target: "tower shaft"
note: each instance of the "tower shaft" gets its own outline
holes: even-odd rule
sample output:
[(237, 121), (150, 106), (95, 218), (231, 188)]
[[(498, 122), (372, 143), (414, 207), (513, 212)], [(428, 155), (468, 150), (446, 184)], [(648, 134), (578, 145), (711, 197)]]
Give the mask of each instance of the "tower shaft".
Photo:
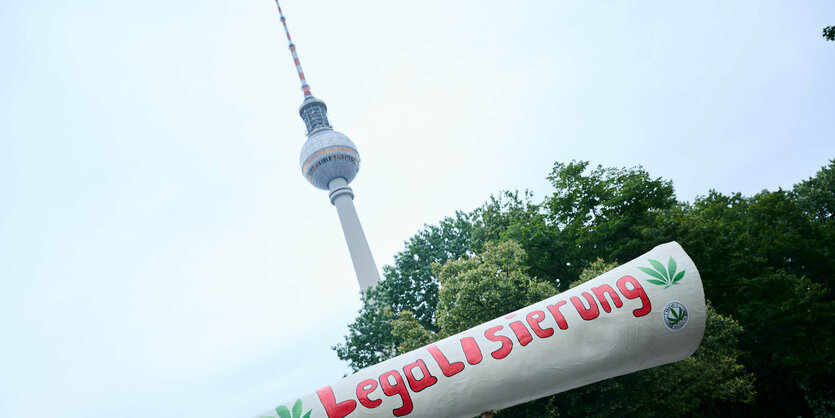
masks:
[(376, 284), (380, 279), (378, 271), (369, 246), (353, 203), (353, 191), (344, 179), (336, 178), (329, 183), (330, 197), (331, 203), (336, 207), (337, 211), (361, 291), (365, 292), (367, 288)]

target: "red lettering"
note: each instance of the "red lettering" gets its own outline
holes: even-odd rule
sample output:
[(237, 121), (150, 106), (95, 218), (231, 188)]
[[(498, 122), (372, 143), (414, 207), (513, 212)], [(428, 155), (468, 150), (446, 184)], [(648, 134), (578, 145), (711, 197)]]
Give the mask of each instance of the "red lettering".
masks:
[(429, 344), (426, 348), (437, 362), (443, 373), (446, 377), (450, 377), (460, 372), (465, 368), (463, 362), (458, 362), (450, 363), (445, 356), (434, 344)]
[(370, 379), (366, 379), (359, 383), (356, 388), (356, 394), (359, 401), (364, 407), (369, 408), (375, 408), (382, 403), (382, 399), (369, 399), (368, 394), (372, 392), (376, 389), (378, 385), (376, 380)]
[(555, 319), (559, 328), (563, 330), (568, 328), (567, 322), (562, 314), (559, 310), (561, 306), (566, 304), (566, 301), (562, 300), (552, 305), (548, 305), (547, 308), (552, 315)]
[(586, 308), (583, 303), (578, 297), (574, 296), (570, 298), (571, 302), (575, 307), (577, 311), (584, 320), (593, 320), (599, 316), (599, 310), (596, 303), (593, 298), (590, 294), (586, 292), (582, 292), (582, 296), (589, 302), (589, 308)]
[(504, 328), (502, 325), (498, 325), (498, 326), (487, 329), (484, 334), (487, 339), (491, 341), (497, 342), (501, 342), (502, 346), (498, 349), (492, 352), (490, 355), (496, 359), (501, 359), (507, 356), (511, 352), (512, 348), (512, 341), (507, 337), (499, 335), (494, 334)]
[(481, 351), (473, 337), (465, 337), (460, 340), (460, 342), (463, 350), (468, 363), (471, 365), (479, 364), (482, 360), (482, 355)]
[(530, 333), (521, 321), (515, 321), (508, 324), (513, 331), (521, 345), (525, 346), (532, 341), (532, 337)]
[(545, 314), (542, 310), (537, 310), (530, 313), (525, 317), (530, 327), (538, 337), (543, 338), (549, 337), (554, 334), (554, 330), (551, 328), (547, 328), (543, 329), (539, 324), (545, 319)]
[(342, 418), (353, 412), (356, 407), (357, 402), (353, 400), (347, 400), (342, 402), (336, 403), (335, 396), (331, 387), (327, 386), (316, 390), (317, 394), (327, 414), (328, 418)]
[[(436, 383), (438, 379), (431, 375), (424, 361), (419, 359), (417, 362), (409, 364), (404, 367), (404, 372), (410, 388), (415, 392), (419, 392), (424, 389)], [(416, 379), (413, 371), (417, 367), (421, 373), (421, 379)]]
[[(640, 317), (649, 313), (652, 309), (650, 300), (639, 282), (631, 276), (624, 276), (617, 281), (617, 286), (621, 293), (628, 299), (640, 298), (643, 304), (641, 308), (633, 310), (633, 315), (636, 317)], [(626, 285), (627, 283), (631, 283), (633, 288), (629, 289)]]
[(607, 300), (606, 301), (605, 293), (608, 293), (614, 304), (618, 309), (624, 305), (621, 300), (617, 294), (611, 286), (605, 284), (599, 287), (592, 287), (592, 291), (599, 301), (602, 308), (607, 313), (611, 312), (611, 308)]
[[(397, 395), (401, 396), (402, 406), (394, 409), (392, 412), (394, 416), (403, 416), (409, 414), (413, 409), (413, 404), (407, 388), (400, 373), (396, 370), (393, 370), (380, 375), (380, 381), (384, 394), (391, 397), (392, 396)], [(389, 379), (394, 378), (395, 383), (392, 383)]]

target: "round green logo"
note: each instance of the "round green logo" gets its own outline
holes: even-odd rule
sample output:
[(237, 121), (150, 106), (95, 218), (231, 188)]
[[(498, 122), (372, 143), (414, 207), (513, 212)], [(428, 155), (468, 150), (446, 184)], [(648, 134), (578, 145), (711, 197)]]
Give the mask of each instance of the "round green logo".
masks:
[(674, 301), (667, 304), (664, 309), (662, 315), (664, 323), (670, 330), (675, 331), (682, 329), (688, 323), (689, 315), (686, 306), (679, 302)]

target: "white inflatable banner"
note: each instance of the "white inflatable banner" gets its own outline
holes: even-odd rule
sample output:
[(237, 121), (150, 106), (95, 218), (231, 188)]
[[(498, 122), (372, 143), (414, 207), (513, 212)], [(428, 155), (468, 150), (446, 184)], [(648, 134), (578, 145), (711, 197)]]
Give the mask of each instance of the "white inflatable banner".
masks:
[(473, 417), (483, 412), (505, 408), (609, 378), (684, 359), (694, 352), (702, 339), (705, 323), (705, 302), (700, 276), (692, 261), (676, 242), (661, 245), (634, 260), (568, 291), (432, 344), (364, 369), (335, 383), (260, 415), (264, 417), (294, 418), (427, 417)]

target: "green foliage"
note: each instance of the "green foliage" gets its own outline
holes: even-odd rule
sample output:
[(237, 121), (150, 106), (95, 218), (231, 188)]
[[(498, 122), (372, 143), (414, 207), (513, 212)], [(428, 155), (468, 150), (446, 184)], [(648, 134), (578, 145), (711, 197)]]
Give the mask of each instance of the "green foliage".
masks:
[(831, 41), (835, 41), (835, 26), (828, 26), (823, 29), (823, 36), (826, 40)]
[(441, 284), (437, 314), (438, 331), (434, 333), (422, 327), (409, 312), (401, 312), (401, 316), (395, 322), (395, 334), (404, 340), (400, 346), (400, 352), (407, 352), (434, 341), (453, 335), (510, 312), (520, 309), (549, 297), (557, 293), (556, 287), (547, 283), (538, 282), (527, 274), (524, 262), (525, 254), (520, 245), (512, 240), (498, 243), (488, 242), (484, 245), (484, 252), (468, 259), (451, 260), (442, 265), (436, 264), (435, 268)]
[(521, 244), (526, 254), (526, 263), (529, 269), (529, 274), (544, 282), (558, 285), (564, 276), (564, 268), (563, 255), (567, 250), (566, 242), (559, 235), (559, 231), (551, 228), (542, 205), (532, 202), (533, 194), (526, 191), (522, 197), (516, 192), (505, 191), (496, 196), (492, 196), (483, 206), (474, 210), (472, 214), (473, 226), (471, 249), (473, 253), (482, 253), (486, 242), (512, 240)]
[(556, 294), (558, 290), (551, 284), (537, 281), (528, 275), (524, 261), (525, 253), (519, 244), (513, 241), (506, 241), (498, 243), (487, 242), (484, 247), (484, 252), (472, 258), (461, 260), (451, 260), (441, 266), (435, 265), (442, 287), (439, 293), (438, 317), (439, 335), (443, 338), (460, 332), (505, 314), (522, 308)]
[(598, 258), (581, 272), (578, 279), (570, 284), (570, 289), (577, 286), (601, 275), (615, 268), (620, 264), (616, 262), (606, 263), (602, 258)]
[[(691, 203), (677, 202), (670, 181), (652, 177), (641, 168), (589, 168), (588, 162), (557, 163), (548, 177), (555, 190), (540, 203), (533, 202), (531, 193), (502, 192), (471, 213), (459, 212), (435, 226), (428, 226), (410, 239), (385, 272), (385, 280), (370, 293), (343, 343), (334, 348), (356, 370), (494, 318), (599, 275), (669, 240), (679, 241), (697, 265), (710, 305), (705, 339), (694, 356), (677, 363), (597, 383), (499, 412), (498, 416), (703, 415), (831, 416), (835, 414), (833, 330), (835, 311), (831, 289), (835, 271), (835, 159), (814, 176), (789, 190), (765, 191), (749, 197), (712, 191)], [(674, 260), (651, 260), (644, 270), (648, 279), (671, 286), (683, 276)]]
[(533, 194), (527, 190), (521, 198), (518, 192), (503, 191), (497, 196), (490, 196), (489, 200), (481, 207), (474, 210), (471, 218), (473, 222), (473, 230), (471, 247), (476, 254), (482, 252), (487, 241), (498, 241), (515, 237), (517, 226), (538, 221), (541, 215), (539, 206), (532, 202)]
[(386, 292), (381, 293), (381, 302), (391, 307), (396, 312), (407, 310), (411, 311), (421, 324), (430, 329), (435, 329), (434, 312), (437, 305), (438, 282), (432, 271), (432, 263), (443, 263), (450, 259), (456, 259), (467, 256), (471, 240), (472, 222), (468, 214), (458, 211), (453, 218), (444, 218), (438, 226), (428, 225), (408, 241), (404, 250), (394, 256), (394, 266), (384, 266)]
[[(745, 362), (748, 368), (758, 373), (758, 409), (764, 413), (775, 410), (785, 411), (786, 415), (810, 415), (814, 412), (811, 403), (819, 403), (823, 406), (835, 399), (832, 381), (835, 372), (835, 339), (832, 326), (835, 322), (835, 302), (829, 289), (806, 278), (797, 276), (781, 271), (737, 281), (741, 303), (735, 307), (734, 314), (746, 327), (747, 333), (741, 337), (741, 348), (750, 353)], [(835, 416), (835, 409), (829, 409), (824, 415)]]
[(588, 162), (572, 162), (568, 164), (557, 163), (548, 177), (556, 191), (543, 202), (550, 229), (556, 232), (549, 235), (556, 238), (553, 245), (560, 246), (559, 256), (554, 262), (562, 267), (557, 273), (563, 291), (591, 261), (600, 258), (623, 262), (633, 259), (657, 244), (664, 242), (663, 237), (647, 238), (643, 231), (655, 224), (660, 211), (674, 207), (676, 203), (671, 182), (658, 178), (654, 179), (641, 167), (619, 169), (598, 167), (588, 170)]
[(398, 337), (401, 341), (398, 347), (398, 353), (404, 353), (412, 351), (422, 347), (439, 339), (436, 333), (426, 329), (410, 311), (401, 311), (396, 319), (392, 322), (393, 329), (392, 334)]
[[(713, 191), (689, 205), (680, 205), (659, 217), (656, 225), (647, 232), (651, 236), (663, 236), (677, 241), (689, 252), (700, 272), (706, 295), (721, 314), (735, 317), (746, 330), (739, 338), (741, 347), (747, 352), (742, 364), (756, 375), (757, 400), (748, 413), (764, 415), (811, 415), (817, 410), (831, 410), (835, 396), (820, 376), (835, 376), (831, 349), (823, 349), (818, 353), (810, 352), (812, 347), (833, 347), (831, 327), (823, 326), (834, 313), (830, 291), (835, 270), (833, 251), (835, 236), (829, 201), (835, 194), (832, 162), (814, 177), (798, 185), (791, 191), (764, 191), (753, 196), (725, 195)], [(784, 364), (786, 359), (795, 359), (793, 368)], [(777, 318), (770, 315), (775, 312), (782, 312)]]
[(332, 347), (336, 352), (339, 358), (349, 362), (350, 367), (355, 371), (378, 363), (394, 356), (397, 352), (397, 346), (403, 341), (393, 333), (392, 322), (396, 316), (392, 311), (391, 307), (377, 301), (383, 299), (383, 293), (387, 291), (387, 287), (379, 286), (369, 289), (363, 299), (363, 305), (359, 312), (359, 316), (348, 327), (348, 333), (345, 337), (344, 342)]
[(799, 276), (805, 276), (818, 283), (830, 284), (835, 270), (832, 257), (834, 243), (830, 240), (825, 225), (815, 221), (802, 206), (795, 193), (779, 190), (774, 192), (765, 191), (747, 199), (739, 194), (725, 196), (712, 190), (707, 196), (698, 198), (694, 204), (675, 208), (658, 217), (658, 222), (646, 231), (648, 236), (662, 236), (679, 242), (691, 255), (702, 276), (706, 293), (720, 312), (732, 312), (738, 301), (738, 287), (734, 285), (737, 279), (756, 277), (780, 269)]
[(798, 202), (801, 208), (820, 222), (823, 222), (835, 220), (835, 191), (835, 159), (830, 161), (829, 165), (824, 167), (814, 176), (796, 185), (794, 189), (797, 194)]

